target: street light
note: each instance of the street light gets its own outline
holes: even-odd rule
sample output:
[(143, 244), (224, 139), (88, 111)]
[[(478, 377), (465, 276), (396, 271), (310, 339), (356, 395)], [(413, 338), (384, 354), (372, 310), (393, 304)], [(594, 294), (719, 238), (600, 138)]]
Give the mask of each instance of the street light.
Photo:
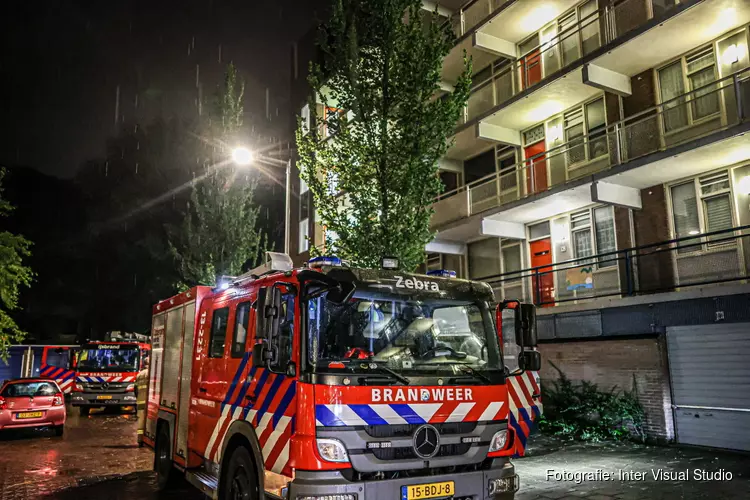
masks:
[(290, 237), (290, 199), (291, 189), (290, 185), (291, 179), (291, 159), (284, 161), (279, 159), (258, 154), (243, 146), (238, 146), (232, 150), (232, 160), (239, 166), (247, 166), (257, 160), (276, 165), (286, 167), (286, 185), (285, 208), (285, 226), (284, 253), (289, 255)]
[(254, 153), (247, 148), (243, 147), (235, 147), (232, 152), (232, 158), (235, 163), (241, 166), (245, 166), (251, 164), (254, 160)]

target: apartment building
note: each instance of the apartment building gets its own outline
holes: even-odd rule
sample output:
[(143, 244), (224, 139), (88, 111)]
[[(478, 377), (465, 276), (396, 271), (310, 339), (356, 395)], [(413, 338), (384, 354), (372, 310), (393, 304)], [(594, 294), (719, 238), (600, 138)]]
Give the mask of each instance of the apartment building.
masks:
[[(586, 0), (479, 0), (462, 3), (439, 2), (439, 12), (454, 29), (459, 40), (443, 65), (443, 88), (449, 90), (461, 71), (464, 50), (474, 59), (472, 95), (455, 130), (453, 145), (439, 165), (445, 189), (435, 202), (431, 225), (437, 236), (427, 247), (425, 269), (453, 268), (460, 276), (491, 282), (498, 298), (517, 298), (537, 303), (542, 355), (574, 379), (589, 380), (606, 387), (636, 389), (647, 414), (647, 431), (651, 436), (686, 444), (750, 450), (750, 293), (750, 133), (750, 56), (750, 0)], [(321, 243), (323, 232), (308, 201), (297, 222), (305, 215), (312, 245)], [(547, 364), (542, 375), (555, 378), (557, 370)], [(296, 247), (304, 260), (300, 229)]]

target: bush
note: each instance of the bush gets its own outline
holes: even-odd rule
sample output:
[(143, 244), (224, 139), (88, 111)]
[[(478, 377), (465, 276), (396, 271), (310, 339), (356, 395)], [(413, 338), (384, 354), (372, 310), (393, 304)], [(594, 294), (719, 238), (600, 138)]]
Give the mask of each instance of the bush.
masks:
[(555, 365), (549, 361), (559, 374), (559, 379), (543, 383), (542, 391), (544, 404), (544, 413), (540, 421), (540, 428), (543, 432), (566, 438), (585, 441), (620, 440), (632, 437), (642, 442), (646, 439), (643, 429), (644, 411), (637, 397), (637, 388), (634, 375), (632, 391), (621, 391), (614, 387), (609, 391), (602, 391), (596, 384), (585, 381), (574, 383)]

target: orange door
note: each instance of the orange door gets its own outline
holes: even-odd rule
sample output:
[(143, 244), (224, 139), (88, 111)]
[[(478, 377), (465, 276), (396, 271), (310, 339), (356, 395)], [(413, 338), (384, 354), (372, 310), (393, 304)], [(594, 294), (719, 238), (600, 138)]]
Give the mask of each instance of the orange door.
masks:
[(534, 303), (543, 307), (549, 307), (554, 306), (554, 279), (551, 264), (552, 264), (551, 241), (550, 237), (545, 239), (537, 240), (530, 243), (531, 263), (532, 268), (540, 268), (535, 270), (532, 279), (532, 295)]
[(525, 158), (529, 159), (526, 164), (526, 177), (527, 193), (532, 194), (544, 191), (548, 188), (548, 181), (546, 160), (545, 149), (545, 140), (540, 141), (524, 148)]
[(541, 53), (539, 49), (536, 49), (531, 52), (522, 58), (521, 63), (521, 67), (523, 90), (541, 81), (542, 77)]

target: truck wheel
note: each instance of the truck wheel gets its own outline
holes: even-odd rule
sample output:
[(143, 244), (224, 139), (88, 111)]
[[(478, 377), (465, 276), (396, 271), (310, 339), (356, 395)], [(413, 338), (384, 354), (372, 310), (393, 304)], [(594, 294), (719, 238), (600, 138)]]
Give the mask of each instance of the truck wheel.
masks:
[(157, 475), (157, 486), (160, 491), (166, 491), (174, 488), (177, 482), (177, 474), (173, 466), (171, 450), (171, 443), (167, 425), (162, 425), (159, 430), (156, 447), (155, 458), (155, 468)]
[(251, 456), (248, 450), (243, 446), (238, 446), (232, 453), (228, 463), (227, 471), (220, 489), (220, 499), (229, 499), (254, 500), (259, 499), (256, 475)]
[(88, 416), (90, 412), (90, 407), (86, 406), (83, 406), (79, 407), (79, 412), (81, 416)]

